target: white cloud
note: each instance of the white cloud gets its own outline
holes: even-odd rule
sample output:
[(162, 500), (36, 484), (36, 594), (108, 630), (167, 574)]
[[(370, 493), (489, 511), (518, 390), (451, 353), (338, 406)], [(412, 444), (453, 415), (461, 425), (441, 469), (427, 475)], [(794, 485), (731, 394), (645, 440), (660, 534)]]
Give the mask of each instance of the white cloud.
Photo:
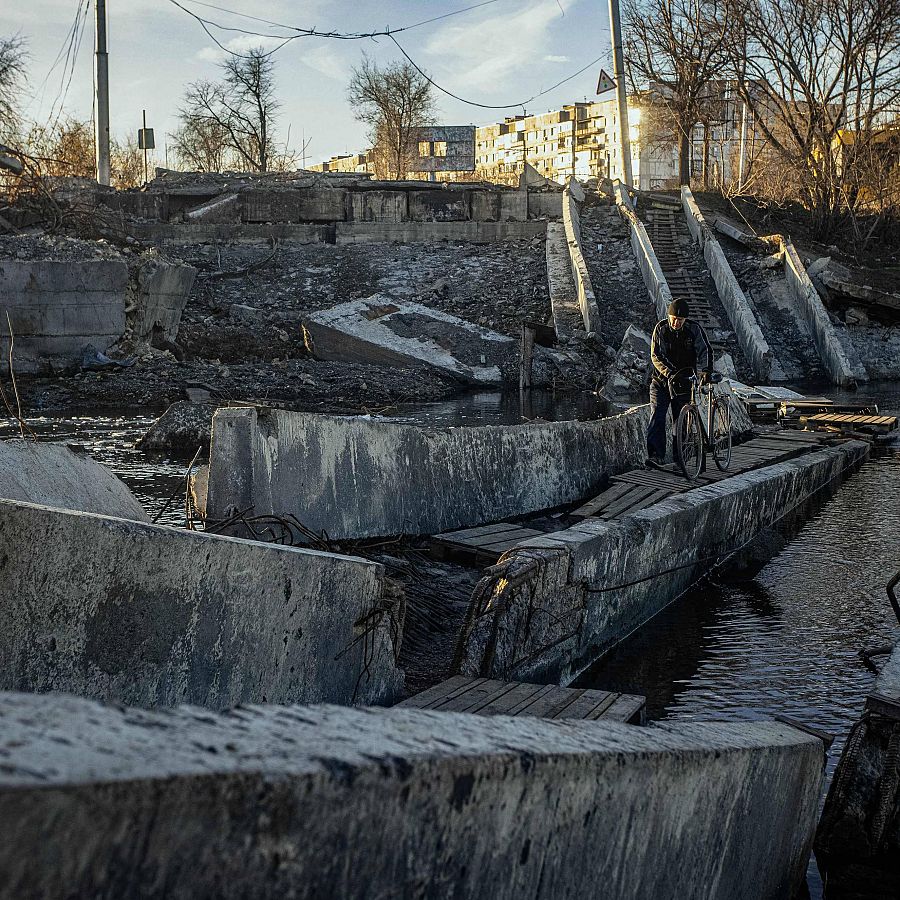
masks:
[(326, 77), (339, 81), (346, 82), (349, 78), (350, 66), (330, 42), (326, 42), (313, 49), (308, 50), (304, 47), (299, 54), (299, 58), (303, 63)]
[(543, 57), (544, 61), (556, 63), (565, 63), (570, 61), (570, 57), (563, 55), (546, 55)]
[(229, 51), (236, 54), (246, 54), (250, 49), (260, 48), (271, 50), (281, 45), (285, 39), (252, 35), (242, 35), (223, 42), (223, 49), (217, 45), (205, 46), (194, 55), (196, 60), (218, 62), (227, 56)]
[[(534, 60), (544, 56), (550, 27), (564, 18), (564, 11), (573, 5), (576, 0), (530, 0), (515, 12), (488, 16), (475, 23), (449, 24), (434, 34), (424, 47), (426, 53), (437, 60), (452, 59), (453, 86), (457, 88), (483, 87), (487, 90), (493, 90), (514, 72), (532, 65)], [(449, 67), (441, 66), (448, 72)]]

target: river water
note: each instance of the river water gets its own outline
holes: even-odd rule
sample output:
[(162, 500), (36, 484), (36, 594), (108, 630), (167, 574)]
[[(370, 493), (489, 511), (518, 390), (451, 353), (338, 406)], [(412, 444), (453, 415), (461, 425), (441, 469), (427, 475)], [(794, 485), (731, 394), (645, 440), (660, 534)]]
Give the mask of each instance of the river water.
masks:
[[(697, 585), (583, 675), (579, 685), (646, 695), (649, 720), (754, 720), (784, 713), (837, 736), (827, 764), (830, 778), (844, 739), (876, 677), (859, 658), (859, 651), (900, 639), (900, 632), (885, 595), (884, 584), (900, 566), (900, 447), (880, 450), (815, 510), (812, 516), (790, 534), (785, 548), (749, 580)], [(176, 499), (159, 520), (167, 524), (184, 524), (182, 498), (186, 461), (147, 456), (133, 446), (154, 420), (153, 414), (125, 410), (118, 413), (28, 419), (39, 439), (80, 444), (127, 483), (153, 517), (173, 495)], [(517, 398), (477, 393), (460, 400), (392, 410), (392, 419), (437, 425), (514, 424), (529, 419), (595, 418), (612, 411), (604, 402), (588, 394), (576, 399), (537, 395), (528, 409), (520, 409)], [(882, 413), (900, 414), (900, 389), (893, 386), (846, 398), (878, 401)], [(814, 861), (808, 879), (812, 898), (824, 896)], [(16, 436), (17, 428), (0, 425), (0, 437)]]

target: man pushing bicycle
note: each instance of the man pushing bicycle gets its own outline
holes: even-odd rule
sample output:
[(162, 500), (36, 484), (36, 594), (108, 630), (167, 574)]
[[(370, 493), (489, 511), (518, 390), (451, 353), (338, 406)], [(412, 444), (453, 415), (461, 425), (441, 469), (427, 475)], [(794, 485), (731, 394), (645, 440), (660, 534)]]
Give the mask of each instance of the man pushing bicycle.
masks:
[(700, 371), (704, 383), (713, 371), (713, 355), (710, 343), (702, 327), (688, 318), (690, 310), (688, 302), (682, 298), (675, 298), (667, 307), (668, 316), (655, 325), (651, 341), (651, 359), (653, 367), (650, 388), (651, 417), (647, 435), (648, 466), (657, 467), (664, 464), (666, 453), (666, 413), (671, 406), (673, 426), (677, 421), (681, 410), (690, 398), (690, 384), (685, 380), (672, 377), (681, 370)]

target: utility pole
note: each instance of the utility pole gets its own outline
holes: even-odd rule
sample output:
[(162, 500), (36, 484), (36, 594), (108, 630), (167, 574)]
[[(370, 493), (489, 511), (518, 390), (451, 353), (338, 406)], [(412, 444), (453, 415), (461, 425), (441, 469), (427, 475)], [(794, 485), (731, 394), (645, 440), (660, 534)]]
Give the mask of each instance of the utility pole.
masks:
[(743, 187), (746, 153), (747, 121), (747, 105), (745, 101), (742, 107), (742, 111), (740, 132), (739, 155), (738, 180), (738, 194), (742, 191)]
[(101, 185), (110, 186), (110, 143), (108, 59), (106, 25), (106, 0), (95, 0), (95, 23), (96, 40), (95, 63), (96, 101), (96, 130), (95, 134), (97, 182)]
[(613, 56), (614, 78), (617, 89), (617, 100), (624, 182), (628, 188), (633, 187), (632, 164), (630, 143), (628, 114), (623, 55), (623, 45), (618, 0), (609, 0), (609, 13)]

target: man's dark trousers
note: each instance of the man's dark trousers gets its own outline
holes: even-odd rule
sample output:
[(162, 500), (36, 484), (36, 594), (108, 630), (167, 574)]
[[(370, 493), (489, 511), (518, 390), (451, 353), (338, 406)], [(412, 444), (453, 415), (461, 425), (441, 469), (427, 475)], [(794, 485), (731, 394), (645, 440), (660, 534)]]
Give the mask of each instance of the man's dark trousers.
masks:
[(647, 435), (647, 444), (648, 456), (653, 458), (664, 459), (666, 455), (666, 418), (670, 405), (672, 410), (673, 428), (682, 409), (689, 399), (689, 394), (680, 394), (671, 399), (667, 384), (660, 384), (653, 378), (650, 384), (650, 395), (651, 417)]

